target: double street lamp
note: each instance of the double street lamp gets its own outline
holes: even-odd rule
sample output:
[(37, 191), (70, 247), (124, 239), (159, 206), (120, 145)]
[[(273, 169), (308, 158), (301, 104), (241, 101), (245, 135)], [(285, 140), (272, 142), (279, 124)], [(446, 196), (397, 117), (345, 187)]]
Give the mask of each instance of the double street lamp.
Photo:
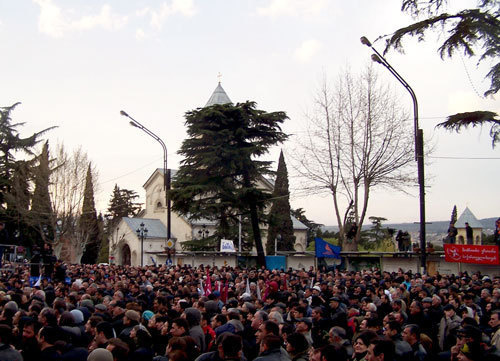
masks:
[(171, 173), (167, 166), (167, 149), (165, 143), (155, 134), (129, 115), (125, 111), (121, 110), (120, 114), (130, 119), (130, 125), (140, 129), (153, 138), (162, 146), (163, 150), (164, 174), (164, 183), (165, 197), (165, 201), (167, 208), (167, 241), (171, 239), (171, 205), (169, 193), (171, 186)]
[(146, 227), (145, 229), (145, 225), (142, 221), (140, 225), (140, 226), (136, 231), (138, 238), (140, 238), (141, 242), (141, 268), (143, 265), (143, 246), (144, 238), (148, 237), (147, 236), (148, 231)]
[(371, 48), (374, 52), (371, 57), (373, 61), (382, 65), (401, 83), (410, 94), (413, 100), (414, 122), (415, 152), (415, 158), (417, 163), (419, 191), (420, 213), (420, 237), (421, 259), (421, 267), (424, 274), (426, 273), (426, 245), (425, 200), (424, 173), (424, 165), (423, 130), (419, 128), (418, 119), (418, 105), (416, 95), (412, 88), (392, 66), (388, 62), (372, 45), (372, 43), (364, 36), (360, 38), (361, 43)]

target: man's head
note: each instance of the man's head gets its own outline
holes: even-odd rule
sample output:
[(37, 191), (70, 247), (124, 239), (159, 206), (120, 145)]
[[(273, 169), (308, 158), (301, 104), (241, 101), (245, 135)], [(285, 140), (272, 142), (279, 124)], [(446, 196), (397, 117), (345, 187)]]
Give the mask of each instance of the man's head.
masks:
[(54, 327), (50, 326), (46, 326), (41, 329), (38, 333), (38, 337), (37, 338), (38, 342), (42, 349), (43, 349), (49, 346), (52, 346), (57, 342), (59, 334), (58, 329)]
[(335, 326), (330, 329), (329, 334), (329, 342), (333, 344), (342, 344), (343, 342), (346, 338), (346, 332), (343, 328), (338, 326)]
[(420, 328), (418, 325), (414, 324), (408, 324), (410, 325), (406, 325), (403, 331), (403, 339), (411, 345), (412, 345), (419, 341), (420, 337)]
[(240, 336), (229, 333), (225, 333), (223, 338), (219, 345), (219, 353), (222, 359), (229, 359), (227, 358), (233, 359), (240, 358), (242, 349), (242, 340)]
[(395, 354), (395, 348), (394, 344), (391, 340), (383, 339), (374, 339), (370, 344), (368, 348), (368, 352), (366, 358), (367, 361), (383, 361), (388, 360), (393, 361)]
[(113, 338), (114, 336), (114, 331), (112, 326), (110, 322), (102, 321), (96, 325), (96, 331), (95, 340), (98, 345), (101, 345), (107, 343), (109, 339)]
[(443, 309), (446, 317), (449, 318), (453, 317), (455, 314), (456, 313), (455, 308), (453, 305), (449, 304), (447, 304)]
[(263, 337), (261, 342), (260, 345), (260, 352), (271, 351), (269, 350), (279, 349), (281, 346), (281, 339), (280, 337), (275, 335), (270, 334)]
[(118, 338), (111, 338), (109, 341), (108, 346), (107, 344), (106, 349), (112, 353), (113, 357), (113, 359), (119, 361), (126, 360), (128, 356), (129, 352), (129, 347), (127, 343)]
[(395, 337), (401, 333), (401, 325), (399, 322), (392, 320), (387, 323), (384, 331), (384, 335), (388, 338), (390, 339), (394, 337)]
[(488, 321), (489, 326), (495, 329), (499, 327), (500, 325), (500, 310), (496, 310), (491, 313), (491, 314), (489, 322)]
[(260, 343), (265, 336), (270, 334), (279, 336), (279, 327), (276, 323), (271, 321), (272, 320), (267, 320), (261, 324), (255, 334), (257, 343)]
[(172, 321), (172, 326), (170, 332), (172, 336), (180, 337), (186, 335), (188, 330), (189, 330), (189, 326), (187, 320), (183, 318), (177, 318)]
[(304, 317), (302, 318), (297, 320), (296, 327), (296, 332), (301, 333), (306, 333), (310, 331), (312, 327), (312, 323), (310, 319), (306, 317)]
[(4, 324), (0, 324), (0, 343), (2, 343), (9, 346), (12, 340), (12, 330), (10, 326)]
[(257, 311), (253, 316), (251, 325), (252, 329), (257, 330), (259, 327), (263, 322), (268, 320), (268, 316), (267, 312), (260, 310), (262, 311)]

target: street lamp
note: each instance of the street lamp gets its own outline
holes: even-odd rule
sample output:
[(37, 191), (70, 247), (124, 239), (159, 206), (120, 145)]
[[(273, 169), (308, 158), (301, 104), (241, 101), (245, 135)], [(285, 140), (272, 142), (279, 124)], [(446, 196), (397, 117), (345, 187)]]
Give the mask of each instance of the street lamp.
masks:
[(143, 222), (141, 222), (139, 229), (136, 230), (137, 236), (140, 238), (141, 242), (141, 268), (143, 265), (143, 246), (144, 238), (148, 236), (147, 235), (148, 231)]
[(361, 43), (371, 48), (374, 52), (371, 57), (372, 61), (380, 64), (387, 68), (392, 75), (401, 83), (410, 94), (413, 100), (414, 120), (415, 153), (415, 158), (417, 162), (419, 191), (420, 213), (420, 237), (421, 259), (421, 267), (425, 275), (426, 271), (426, 246), (425, 201), (424, 170), (423, 130), (419, 128), (418, 119), (418, 105), (416, 95), (412, 88), (392, 66), (388, 62), (372, 45), (372, 43), (364, 36), (360, 38)]
[(140, 129), (160, 143), (163, 149), (164, 157), (164, 180), (165, 198), (167, 209), (167, 241), (171, 239), (171, 205), (169, 193), (171, 185), (171, 173), (169, 169), (167, 169), (167, 149), (165, 143), (155, 134), (125, 112), (121, 109), (120, 114), (130, 119), (130, 125)]

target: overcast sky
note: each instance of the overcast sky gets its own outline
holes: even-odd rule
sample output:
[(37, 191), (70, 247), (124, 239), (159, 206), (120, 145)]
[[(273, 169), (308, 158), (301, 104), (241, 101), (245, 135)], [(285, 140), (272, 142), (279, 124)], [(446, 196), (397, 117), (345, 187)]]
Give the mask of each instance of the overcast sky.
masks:
[[(14, 122), (26, 122), (22, 135), (54, 125), (59, 127), (48, 134), (51, 147), (62, 141), (68, 150), (81, 146), (100, 171), (96, 200), (99, 210), (105, 210), (115, 183), (122, 188), (133, 189), (144, 197), (143, 185), (155, 168), (162, 167), (162, 150), (157, 142), (129, 124), (118, 112), (123, 109), (161, 137), (167, 145), (169, 153), (169, 168), (177, 168), (180, 158), (176, 153), (186, 135), (183, 115), (187, 111), (204, 105), (217, 85), (219, 71), (222, 85), (233, 102), (256, 100), (259, 108), (268, 111), (285, 111), (289, 117), (283, 129), (292, 136), (283, 146), (285, 153), (294, 148), (296, 137), (303, 135), (309, 109), (323, 73), (332, 78), (348, 66), (354, 72), (361, 71), (369, 62), (371, 51), (358, 41), (364, 35), (373, 40), (411, 22), (411, 17), (401, 13), (399, 1), (373, 0), (198, 0), (137, 1), (57, 0), (0, 0), (0, 33), (1, 53), (0, 107), (22, 102), (13, 114)], [(427, 168), (427, 220), (447, 220), (455, 203), (460, 214), (467, 205), (478, 218), (500, 216), (498, 189), (500, 177), (500, 147), (492, 149), (488, 128), (468, 130), (459, 135), (435, 127), (446, 115), (479, 109), (500, 112), (499, 99), (479, 97), (490, 85), (484, 78), (489, 66), (476, 67), (477, 59), (458, 57), (442, 61), (437, 54), (438, 38), (430, 35), (426, 44), (407, 40), (405, 54), (390, 52), (386, 57), (417, 93), (424, 137), (436, 146)], [(400, 194), (381, 188), (373, 194), (367, 216), (384, 216), (391, 222), (413, 222), (419, 219), (418, 189), (409, 189), (410, 194)], [(312, 195), (299, 197), (294, 190), (299, 181), (292, 176), (292, 207), (303, 207), (311, 220), (328, 225), (336, 225), (331, 198)], [(411, 99), (404, 89), (384, 68), (379, 68), (380, 79), (392, 86), (411, 116)], [(453, 0), (453, 6), (472, 6), (476, 1)], [(279, 151), (278, 147), (271, 151), (268, 158), (277, 162)], [(291, 160), (287, 158), (289, 171), (293, 173)], [(374, 46), (382, 49), (381, 41)]]

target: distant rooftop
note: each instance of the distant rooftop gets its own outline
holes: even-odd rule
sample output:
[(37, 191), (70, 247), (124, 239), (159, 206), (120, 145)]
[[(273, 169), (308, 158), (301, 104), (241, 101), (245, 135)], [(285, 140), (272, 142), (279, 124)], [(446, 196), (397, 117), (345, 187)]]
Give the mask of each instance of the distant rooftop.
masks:
[(482, 223), (478, 220), (470, 210), (467, 206), (465, 209), (458, 219), (455, 225), (455, 227), (460, 228), (465, 228), (465, 222), (469, 223), (470, 227), (475, 228), (480, 228), (482, 229), (484, 227)]
[(231, 101), (222, 87), (220, 82), (219, 82), (217, 87), (216, 88), (205, 106), (207, 107), (210, 106), (217, 104), (223, 105), (224, 104), (232, 103)]

